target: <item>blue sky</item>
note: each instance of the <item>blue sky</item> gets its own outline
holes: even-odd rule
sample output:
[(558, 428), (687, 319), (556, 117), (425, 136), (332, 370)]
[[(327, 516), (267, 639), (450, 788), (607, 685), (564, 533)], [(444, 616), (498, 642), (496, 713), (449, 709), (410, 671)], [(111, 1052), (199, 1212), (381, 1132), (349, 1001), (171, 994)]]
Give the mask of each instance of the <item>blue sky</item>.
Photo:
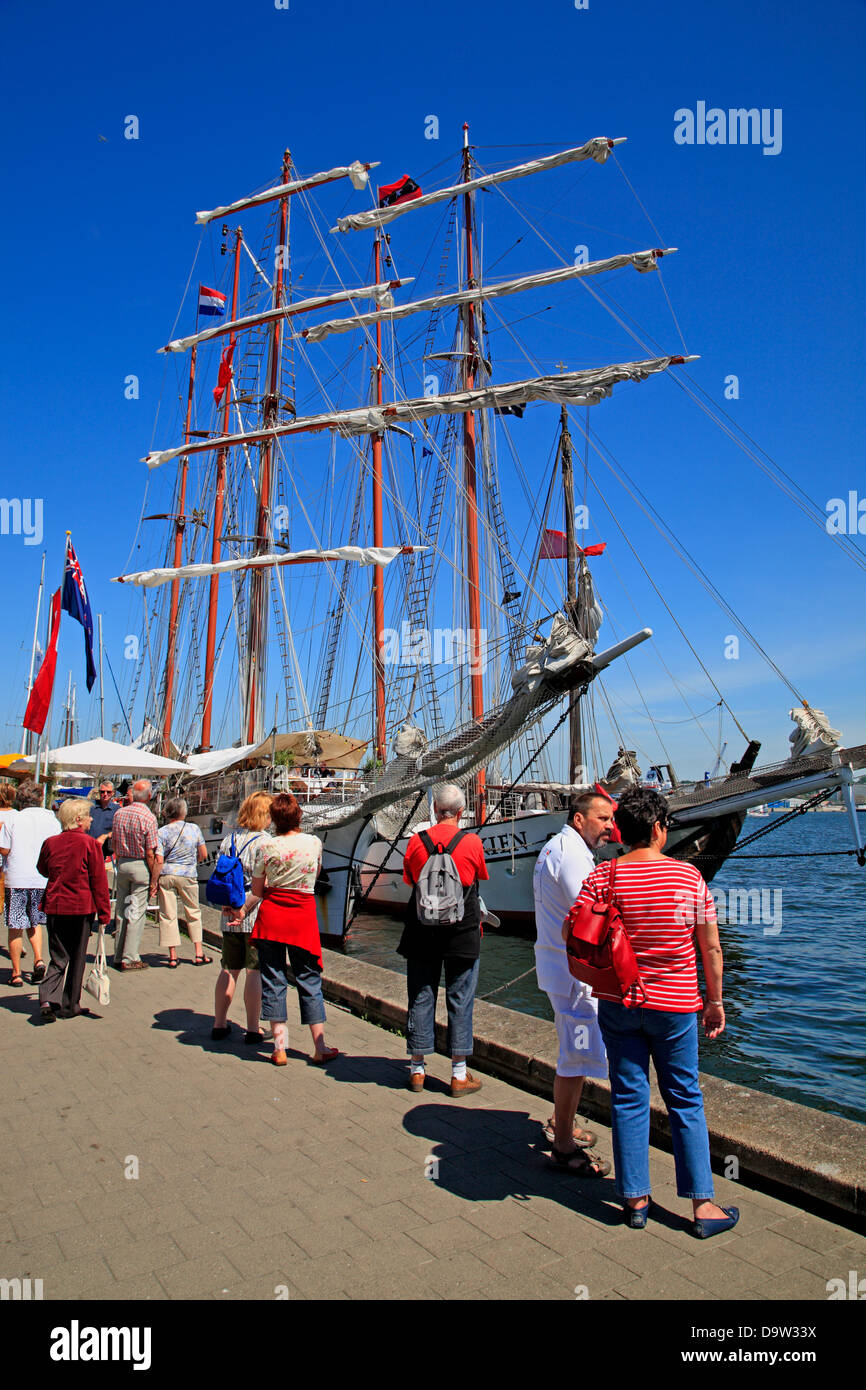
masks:
[[(692, 379), (819, 503), (866, 488), (862, 466), (863, 146), (863, 4), (645, 4), (592, 0), (584, 11), (563, 0), (365, 6), (293, 0), (286, 11), (267, 1), (192, 3), (37, 5), (7, 2), (2, 6), (6, 304), (2, 393), (5, 497), (42, 497), (50, 582), (60, 567), (65, 528), (71, 529), (118, 680), (124, 675), (123, 638), (138, 627), (137, 606), (108, 579), (152, 556), (132, 549), (147, 477), (140, 459), (150, 446), (176, 443), (176, 414), (169, 389), (157, 416), (165, 366), (154, 351), (171, 333), (199, 237), (192, 215), (275, 180), (286, 144), (304, 172), (358, 159), (381, 159), (378, 180), (429, 173), (430, 188), (456, 171), (463, 120), (486, 168), (578, 143), (595, 134), (626, 135), (617, 160), (665, 244), (681, 248), (664, 266), (665, 295), (645, 277), (617, 280), (610, 292), (660, 344), (701, 354)], [(828, 713), (850, 743), (865, 741), (863, 575), (667, 380), (629, 388), (594, 410), (591, 424), (800, 691)], [(785, 756), (790, 694), (743, 643), (738, 662), (723, 658), (730, 625), (613, 484), (610, 502), (748, 732), (764, 740), (767, 759)], [(584, 242), (595, 256), (658, 243), (617, 167), (566, 182), (514, 184), (514, 197), (540, 214), (565, 190), (543, 223), (561, 254)], [(42, 546), (0, 534), (4, 596), (2, 746), (16, 747)], [(597, 529), (624, 584), (598, 564), (597, 577), (619, 632), (649, 623), (664, 640), (666, 665), (692, 688), (693, 709), (709, 707), (708, 685), (612, 530), (599, 504)], [(613, 360), (629, 339), (575, 292), (535, 337), (547, 370), (562, 356), (570, 367)], [(755, 145), (679, 145), (674, 140), (676, 110), (719, 106), (781, 110), (781, 151), (771, 156)], [(665, 730), (686, 771), (702, 772), (708, 744), (689, 724)], [(64, 688), (70, 667), (84, 700), (81, 633), (65, 624), (57, 677)], [(634, 669), (666, 718), (679, 718), (660, 666), (648, 660)], [(196, 279), (225, 275), (212, 236), (202, 244)], [(494, 275), (557, 263), (524, 247)], [(167, 479), (154, 484), (147, 505), (165, 511)], [(527, 440), (547, 458), (540, 426), (527, 420)], [(439, 141), (424, 140), (425, 116), (439, 117)], [(140, 378), (139, 400), (123, 399), (127, 375)], [(739, 400), (723, 399), (728, 375), (739, 377)], [(138, 116), (139, 139), (124, 139), (124, 119)], [(499, 379), (520, 375), (506, 348)], [(342, 212), (343, 190), (319, 205)], [(394, 253), (412, 259), (411, 238), (398, 242)], [(634, 704), (625, 675), (613, 691)], [(107, 694), (107, 722), (118, 720), (117, 702)], [(510, 521), (522, 503), (506, 491)]]

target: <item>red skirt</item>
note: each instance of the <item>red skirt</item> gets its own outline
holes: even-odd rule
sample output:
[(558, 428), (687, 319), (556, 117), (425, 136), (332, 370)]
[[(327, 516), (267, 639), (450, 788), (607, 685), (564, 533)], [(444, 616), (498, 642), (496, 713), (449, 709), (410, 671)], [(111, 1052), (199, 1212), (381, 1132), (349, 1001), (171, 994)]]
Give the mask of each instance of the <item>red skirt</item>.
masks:
[(315, 957), (322, 969), (321, 946), (314, 894), (281, 888), (266, 888), (251, 935), (251, 939), (270, 940), (301, 948)]

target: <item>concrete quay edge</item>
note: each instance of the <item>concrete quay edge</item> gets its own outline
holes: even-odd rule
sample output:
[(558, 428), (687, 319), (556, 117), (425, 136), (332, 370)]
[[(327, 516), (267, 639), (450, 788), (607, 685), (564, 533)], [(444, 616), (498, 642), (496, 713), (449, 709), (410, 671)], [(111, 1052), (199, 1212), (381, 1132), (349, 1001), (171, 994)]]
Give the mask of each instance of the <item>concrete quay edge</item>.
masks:
[[(771, 1190), (798, 1205), (816, 1205), (857, 1229), (866, 1229), (866, 1127), (862, 1124), (703, 1073), (700, 1077), (714, 1164), (724, 1172), (734, 1158), (739, 1165), (739, 1181)], [(474, 1047), (470, 1065), (531, 1093), (552, 1098), (558, 1043), (554, 1023), (478, 1000), (474, 1009)], [(397, 972), (348, 957), (338, 951), (323, 949), (324, 997), (381, 1026), (399, 1030), (405, 1028), (407, 1013), (405, 977)], [(608, 1081), (588, 1080), (584, 1088), (580, 1114), (610, 1125), (610, 1094)], [(650, 1143), (671, 1152), (669, 1122), (655, 1079), (651, 1077)], [(446, 1017), (442, 990), (436, 1007), (436, 1051), (446, 1052)], [(205, 937), (218, 945), (219, 935), (205, 928)]]

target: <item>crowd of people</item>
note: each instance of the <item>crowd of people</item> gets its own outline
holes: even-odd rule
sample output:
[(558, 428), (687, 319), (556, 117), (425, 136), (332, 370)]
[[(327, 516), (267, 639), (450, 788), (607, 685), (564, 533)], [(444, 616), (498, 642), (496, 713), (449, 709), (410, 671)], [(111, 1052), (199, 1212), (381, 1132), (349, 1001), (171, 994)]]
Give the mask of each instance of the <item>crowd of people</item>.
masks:
[[(655, 790), (635, 786), (614, 802), (595, 790), (571, 796), (565, 826), (544, 846), (534, 870), (537, 978), (553, 1010), (558, 1045), (553, 1114), (546, 1128), (555, 1171), (596, 1182), (610, 1173), (612, 1165), (595, 1152), (597, 1137), (576, 1118), (586, 1078), (609, 1077), (614, 1171), (626, 1226), (644, 1229), (652, 1208), (649, 1168), (650, 1059), (670, 1121), (678, 1195), (692, 1204), (692, 1231), (702, 1239), (733, 1228), (740, 1213), (715, 1204), (707, 1129), (698, 1074), (698, 1015), (710, 1040), (723, 1032), (722, 957), (712, 896), (696, 867), (666, 856), (667, 816), (665, 799)], [(165, 803), (161, 828), (150, 807), (154, 788), (144, 779), (117, 793), (110, 781), (99, 785), (95, 801), (68, 796), (55, 814), (42, 808), (42, 789), (32, 783), (0, 786), (0, 854), (13, 988), (22, 988), (24, 939), (30, 944), (42, 1022), (88, 1014), (80, 1000), (90, 934), (95, 925), (114, 931), (113, 968), (122, 973), (147, 970), (140, 952), (148, 904), (158, 905), (159, 941), (170, 969), (178, 968), (181, 909), (197, 967), (213, 963), (204, 950), (197, 867), (208, 857), (203, 837), (179, 796)], [(289, 970), (298, 995), (301, 1022), (311, 1029), (313, 1064), (326, 1065), (340, 1054), (324, 1040), (323, 962), (315, 900), (323, 842), (302, 830), (302, 809), (293, 795), (258, 792), (245, 800), (219, 854), (240, 865), (242, 901), (222, 907), (222, 967), (215, 983), (213, 1041), (230, 1037), (229, 1013), (242, 970), (246, 1045), (263, 1044), (262, 1021), (270, 1025), (272, 1065), (287, 1066)], [(478, 1093), (483, 1083), (468, 1070), (485, 913), (478, 886), (489, 877), (480, 836), (459, 828), (467, 807), (460, 787), (445, 784), (435, 791), (432, 823), (408, 839), (402, 872), (410, 893), (398, 952), (406, 958), (408, 1089), (418, 1095), (425, 1089), (427, 1055), (435, 1051), (434, 1023), (437, 995), (444, 975), (452, 1098)], [(570, 969), (566, 945), (572, 911), (611, 900), (611, 860), (598, 853), (617, 839), (615, 898), (640, 976), (628, 992), (589, 988)], [(698, 985), (696, 941), (708, 995), (703, 1001)], [(43, 926), (47, 930), (49, 962), (43, 960)], [(115, 880), (113, 918), (108, 874)]]

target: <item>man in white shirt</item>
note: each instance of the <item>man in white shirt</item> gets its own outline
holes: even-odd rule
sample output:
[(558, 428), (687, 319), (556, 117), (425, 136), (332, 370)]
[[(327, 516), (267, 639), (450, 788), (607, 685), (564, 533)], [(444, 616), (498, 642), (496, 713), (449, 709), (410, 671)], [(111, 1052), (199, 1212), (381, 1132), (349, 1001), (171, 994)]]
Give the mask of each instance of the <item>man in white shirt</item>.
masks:
[(596, 864), (592, 852), (612, 838), (614, 803), (593, 791), (571, 796), (567, 822), (560, 833), (547, 842), (536, 863), (533, 879), (537, 936), (535, 949), (538, 984), (550, 996), (560, 1045), (554, 1086), (553, 1165), (586, 1177), (604, 1177), (611, 1167), (588, 1152), (596, 1136), (575, 1126), (575, 1116), (586, 1077), (606, 1077), (608, 1073), (606, 1055), (597, 1021), (598, 1005), (589, 986), (571, 977), (563, 937), (563, 924), (585, 880)]
[(5, 862), (5, 872), (9, 953), (12, 964), (11, 985), (16, 988), (24, 987), (21, 969), (24, 931), (27, 933), (34, 956), (33, 983), (39, 983), (46, 973), (42, 954), (42, 927), (47, 922), (42, 907), (42, 894), (48, 881), (35, 870), (42, 845), (47, 838), (61, 833), (61, 824), (51, 811), (41, 807), (43, 787), (24, 782), (19, 788), (16, 800), (18, 812), (14, 820), (0, 825), (0, 854)]

